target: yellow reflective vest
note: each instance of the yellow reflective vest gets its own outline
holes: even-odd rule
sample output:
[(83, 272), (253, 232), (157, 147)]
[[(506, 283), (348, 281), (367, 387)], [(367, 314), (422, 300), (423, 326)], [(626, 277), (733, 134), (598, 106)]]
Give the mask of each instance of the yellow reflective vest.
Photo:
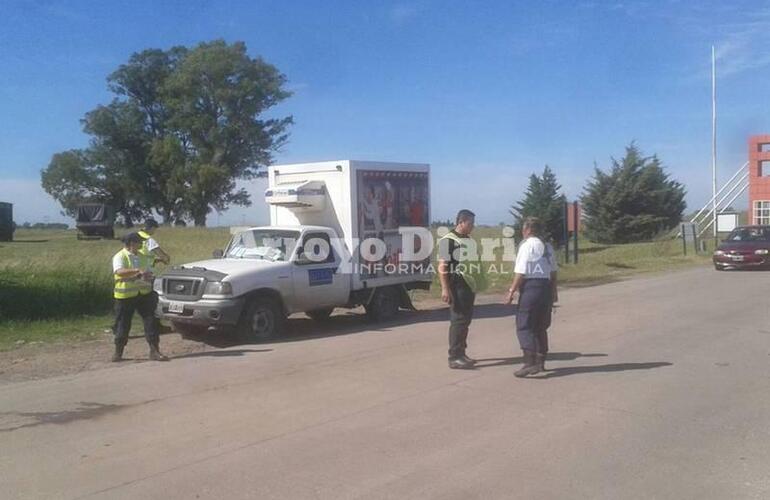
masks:
[[(148, 294), (152, 291), (152, 283), (139, 278), (123, 278), (114, 272), (114, 290), (113, 295), (115, 299), (126, 299)], [(123, 261), (124, 268), (128, 269), (133, 267), (131, 261), (131, 253), (125, 248), (119, 252)], [(139, 258), (139, 267), (143, 269), (148, 268), (148, 257), (140, 253), (136, 256)]]
[[(475, 293), (487, 290), (488, 282), (484, 266), (479, 255), (477, 262), (468, 261), (459, 263), (454, 272), (462, 277), (471, 290)], [(466, 248), (466, 242), (467, 238), (461, 238), (451, 231), (439, 240), (450, 239), (456, 243), (461, 248)]]

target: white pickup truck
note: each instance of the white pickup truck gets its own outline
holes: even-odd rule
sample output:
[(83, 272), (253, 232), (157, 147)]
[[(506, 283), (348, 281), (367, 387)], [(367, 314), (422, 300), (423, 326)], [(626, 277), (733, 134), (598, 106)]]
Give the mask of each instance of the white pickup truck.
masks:
[[(159, 296), (157, 315), (172, 322), (176, 330), (184, 334), (209, 330), (235, 329), (242, 336), (256, 340), (267, 340), (280, 334), (285, 328), (288, 315), (302, 311), (315, 320), (325, 320), (336, 307), (364, 306), (369, 318), (376, 321), (390, 319), (402, 308), (411, 308), (408, 290), (429, 288), (432, 278), (429, 255), (433, 245), (414, 235), (428, 233), (430, 210), (429, 166), (424, 164), (384, 163), (346, 160), (301, 164), (271, 166), (268, 171), (269, 183), (265, 198), (270, 207), (271, 226), (249, 228), (235, 233), (226, 248), (213, 259), (175, 266), (156, 279), (154, 287)], [(417, 258), (404, 262), (405, 250)]]

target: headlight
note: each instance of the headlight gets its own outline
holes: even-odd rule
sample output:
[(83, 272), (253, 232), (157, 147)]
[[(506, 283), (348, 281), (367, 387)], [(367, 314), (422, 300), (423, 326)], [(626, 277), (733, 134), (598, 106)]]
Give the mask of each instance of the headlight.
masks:
[(163, 292), (162, 283), (162, 278), (155, 278), (153, 282), (153, 290), (159, 294)]
[(715, 256), (721, 256), (725, 254), (725, 252), (721, 250), (716, 250), (714, 253)]
[(769, 253), (768, 249), (758, 249), (753, 252), (757, 255), (766, 255)]
[(227, 282), (208, 282), (205, 287), (204, 291), (204, 295), (232, 295), (232, 288), (231, 283)]

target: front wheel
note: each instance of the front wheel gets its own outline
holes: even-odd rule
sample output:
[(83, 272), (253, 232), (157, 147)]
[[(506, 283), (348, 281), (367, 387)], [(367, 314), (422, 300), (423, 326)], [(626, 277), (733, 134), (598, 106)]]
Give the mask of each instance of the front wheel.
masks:
[(268, 297), (258, 297), (249, 302), (241, 318), (237, 327), (237, 332), (240, 337), (246, 340), (261, 342), (273, 339), (282, 333), (286, 319), (281, 306), (277, 301)]

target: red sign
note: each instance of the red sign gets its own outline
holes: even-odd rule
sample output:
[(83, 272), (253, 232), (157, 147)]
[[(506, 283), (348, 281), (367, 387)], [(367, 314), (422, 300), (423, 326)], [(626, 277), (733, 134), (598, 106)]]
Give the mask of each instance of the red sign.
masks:
[[(567, 208), (567, 227), (569, 232), (575, 232), (576, 228), (576, 220), (577, 222), (577, 227), (579, 230), (581, 223), (581, 209), (579, 203), (575, 202), (576, 203), (568, 203)], [(576, 215), (576, 210), (577, 212), (577, 218)]]

